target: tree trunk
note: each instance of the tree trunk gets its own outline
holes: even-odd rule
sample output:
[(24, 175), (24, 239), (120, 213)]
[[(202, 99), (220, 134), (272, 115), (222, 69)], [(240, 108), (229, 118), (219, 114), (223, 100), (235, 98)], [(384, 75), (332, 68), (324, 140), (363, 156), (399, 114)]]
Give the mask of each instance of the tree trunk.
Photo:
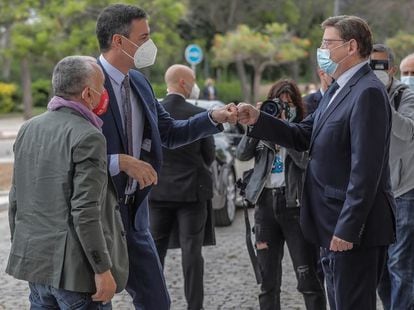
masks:
[(23, 100), (23, 115), (26, 120), (32, 117), (32, 102), (31, 81), (31, 75), (28, 56), (24, 56), (21, 60), (21, 76), (22, 80)]
[(240, 59), (236, 59), (236, 66), (241, 85), (242, 90), (243, 94), (243, 98), (246, 103), (251, 102), (250, 89), (244, 64), (243, 60)]
[[(10, 77), (11, 67), (11, 57), (9, 56), (4, 55), (2, 56), (3, 60), (2, 73), (2, 77), (4, 81), (9, 81)], [(10, 45), (10, 26), (5, 26), (4, 31), (0, 44), (1, 49), (4, 50), (8, 49)]]
[(254, 105), (260, 98), (260, 94), (259, 94), (261, 82), (261, 78), (263, 71), (263, 69), (261, 68), (256, 68), (255, 66), (254, 71), (253, 88), (253, 92), (252, 96), (254, 103), (253, 101)]

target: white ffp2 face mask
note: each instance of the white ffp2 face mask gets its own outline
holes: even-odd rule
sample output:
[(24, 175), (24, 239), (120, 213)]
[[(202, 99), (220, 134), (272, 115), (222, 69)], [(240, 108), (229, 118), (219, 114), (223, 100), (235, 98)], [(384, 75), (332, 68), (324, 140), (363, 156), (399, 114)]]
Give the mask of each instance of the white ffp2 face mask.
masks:
[(388, 86), (389, 82), (390, 82), (390, 78), (387, 71), (383, 70), (373, 70), (374, 73), (377, 77), (384, 85), (384, 86)]
[(127, 53), (123, 50), (122, 51), (128, 56), (134, 60), (134, 64), (137, 69), (144, 68), (152, 65), (155, 63), (157, 52), (157, 48), (151, 38), (146, 41), (140, 46), (137, 45), (133, 42), (127, 38), (123, 36), (124, 38), (132, 44), (137, 47), (137, 49), (133, 57)]
[(196, 83), (195, 83), (192, 88), (189, 96), (189, 99), (192, 99), (197, 100), (199, 98), (200, 90), (200, 89)]

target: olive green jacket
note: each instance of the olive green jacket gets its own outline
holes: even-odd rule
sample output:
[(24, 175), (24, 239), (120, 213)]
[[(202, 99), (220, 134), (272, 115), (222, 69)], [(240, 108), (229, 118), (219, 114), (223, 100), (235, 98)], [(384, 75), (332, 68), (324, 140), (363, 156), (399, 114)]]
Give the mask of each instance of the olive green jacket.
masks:
[(94, 293), (95, 289), (94, 275), (111, 269), (117, 285), (117, 293), (124, 288), (128, 277), (128, 259), (125, 235), (113, 184), (108, 180), (106, 158), (106, 142), (101, 132), (77, 112), (68, 108), (47, 112), (26, 122), (19, 131), (14, 147), (15, 157), (12, 187), (10, 193), (9, 216), (12, 244), (6, 272), (18, 279), (47, 285), (72, 291)]

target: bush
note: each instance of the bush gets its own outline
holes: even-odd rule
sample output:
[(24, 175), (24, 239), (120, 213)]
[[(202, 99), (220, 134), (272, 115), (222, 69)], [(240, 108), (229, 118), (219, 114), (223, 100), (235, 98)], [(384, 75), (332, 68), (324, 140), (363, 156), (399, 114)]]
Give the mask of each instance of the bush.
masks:
[(14, 101), (17, 89), (17, 87), (15, 84), (11, 84), (5, 83), (0, 82), (0, 113), (6, 113), (10, 112), (15, 108)]
[(157, 99), (161, 99), (165, 97), (167, 92), (167, 88), (165, 84), (166, 83), (151, 83), (151, 85), (155, 94), (155, 96)]
[(46, 107), (48, 103), (51, 92), (51, 81), (47, 79), (38, 79), (32, 83), (31, 89), (32, 89), (33, 106), (36, 107)]
[(241, 88), (240, 81), (238, 80), (234, 80), (232, 81), (226, 82), (222, 81), (216, 82), (215, 87), (216, 85), (218, 96), (218, 100), (219, 100), (225, 103), (236, 102), (244, 101), (243, 100), (243, 96)]

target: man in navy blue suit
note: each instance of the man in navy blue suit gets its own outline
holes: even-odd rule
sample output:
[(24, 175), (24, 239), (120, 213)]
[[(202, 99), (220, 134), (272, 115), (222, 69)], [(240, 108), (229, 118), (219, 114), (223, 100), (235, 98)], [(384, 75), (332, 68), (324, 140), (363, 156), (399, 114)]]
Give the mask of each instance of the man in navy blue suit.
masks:
[(99, 16), (97, 21), (96, 32), (102, 55), (98, 58), (105, 74), (105, 87), (110, 95), (109, 109), (102, 117), (104, 124), (102, 128), (107, 141), (107, 149), (109, 170), (116, 187), (127, 240), (130, 268), (129, 278), (126, 289), (132, 297), (135, 309), (158, 310), (170, 309), (170, 301), (157, 252), (148, 227), (148, 194), (152, 185), (156, 184), (162, 161), (162, 146), (170, 148), (177, 147), (218, 132), (223, 129), (219, 123), (237, 121), (237, 110), (233, 103), (219, 109), (198, 114), (188, 120), (174, 120), (157, 101), (149, 82), (139, 71), (130, 69), (147, 67), (155, 62), (157, 49), (151, 38), (146, 12), (134, 6), (118, 4), (106, 7)]
[(322, 261), (325, 274), (329, 300), (331, 309), (364, 310), (376, 309), (376, 289), (385, 262), (387, 246), (395, 240), (394, 216), (395, 202), (391, 192), (389, 167), (388, 163), (391, 121), (390, 105), (386, 91), (383, 85), (371, 70), (367, 62), (372, 49), (372, 36), (369, 27), (365, 21), (355, 16), (339, 16), (329, 18), (322, 23), (324, 31), (321, 47), (317, 53), (319, 66), (336, 80), (324, 95), (316, 111), (298, 124), (277, 120), (247, 104), (239, 104), (238, 109), (239, 123), (251, 125), (248, 135), (300, 150), (309, 150), (309, 158), (303, 194), (301, 214), (301, 226), (305, 236), (321, 247)]

